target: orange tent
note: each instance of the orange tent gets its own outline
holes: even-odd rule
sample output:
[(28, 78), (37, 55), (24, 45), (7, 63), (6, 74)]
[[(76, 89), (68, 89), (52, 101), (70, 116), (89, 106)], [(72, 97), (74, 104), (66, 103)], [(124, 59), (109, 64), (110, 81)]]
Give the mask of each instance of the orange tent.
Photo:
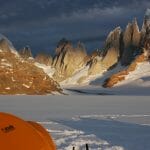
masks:
[(38, 123), (32, 122), (31, 121), (27, 122), (15, 116), (5, 113), (0, 112), (0, 149), (3, 150), (56, 150), (55, 144), (54, 143), (48, 132), (40, 125)]

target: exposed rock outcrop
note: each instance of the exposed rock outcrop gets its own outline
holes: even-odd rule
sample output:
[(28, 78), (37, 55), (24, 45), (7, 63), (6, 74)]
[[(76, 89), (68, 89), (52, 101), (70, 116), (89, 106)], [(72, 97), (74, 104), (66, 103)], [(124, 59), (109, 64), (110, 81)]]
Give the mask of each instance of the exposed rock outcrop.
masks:
[(39, 63), (44, 64), (48, 66), (51, 66), (52, 64), (52, 57), (48, 54), (41, 53), (39, 54), (35, 57), (35, 61)]
[(89, 65), (88, 74), (89, 75), (94, 75), (102, 73), (103, 69), (102, 62), (102, 57), (98, 56), (94, 58), (93, 58), (90, 63)]
[(12, 43), (4, 36), (0, 34), (0, 50), (4, 52), (4, 51), (11, 52), (15, 53), (17, 56), (18, 54), (15, 49)]
[(27, 59), (31, 57), (32, 59), (33, 56), (31, 50), (32, 49), (28, 46), (24, 47), (21, 51), (20, 49), (19, 53), (21, 56), (22, 57), (25, 59)]
[(140, 32), (138, 24), (136, 18), (135, 18), (132, 23), (133, 30), (132, 37), (132, 45), (136, 47), (137, 48), (139, 48), (140, 44), (141, 36), (141, 32)]
[(64, 38), (59, 41), (55, 51), (56, 55), (60, 54), (62, 51), (66, 51), (64, 50), (68, 47), (66, 46), (71, 46), (72, 45), (71, 41), (69, 41)]
[(87, 65), (89, 65), (88, 74), (89, 75), (94, 75), (99, 74), (103, 71), (102, 60), (103, 59), (102, 52), (99, 50), (97, 50), (93, 52), (89, 57), (88, 62), (87, 60)]
[(117, 27), (117, 28), (110, 32), (106, 40), (105, 45), (105, 50), (103, 51), (99, 51), (101, 50), (93, 52), (90, 58), (89, 64), (89, 69), (88, 73), (89, 75), (93, 75), (100, 74), (107, 70), (112, 66), (118, 62), (120, 54), (120, 41), (121, 31), (120, 27)]
[(123, 34), (123, 41), (124, 47), (122, 51), (123, 51), (123, 54), (121, 60), (122, 65), (129, 65), (133, 59), (133, 56), (137, 55), (139, 53), (140, 47), (141, 33), (140, 33), (138, 25), (136, 19), (134, 19), (133, 22), (128, 24), (126, 28), (124, 33)]
[(11, 51), (9, 45), (9, 44), (6, 39), (1, 39), (0, 42), (0, 49), (3, 51)]
[(105, 54), (102, 61), (104, 67), (108, 69), (112, 66), (118, 62), (120, 55), (120, 45), (121, 31), (120, 27), (118, 27), (111, 32), (110, 33), (107, 38), (105, 46)]
[(56, 50), (56, 55), (53, 61), (52, 65), (56, 70), (53, 77), (58, 81), (61, 81), (71, 76), (75, 71), (79, 69), (85, 64), (84, 60), (87, 55), (85, 48), (83, 44), (79, 42), (76, 48), (74, 48), (70, 42), (63, 41), (65, 42), (60, 42)]

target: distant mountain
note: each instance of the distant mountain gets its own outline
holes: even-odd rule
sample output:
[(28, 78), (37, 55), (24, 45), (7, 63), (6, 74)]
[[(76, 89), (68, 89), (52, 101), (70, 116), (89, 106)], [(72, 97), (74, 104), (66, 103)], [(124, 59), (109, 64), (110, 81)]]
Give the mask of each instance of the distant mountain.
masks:
[(133, 19), (132, 23), (129, 23), (123, 31), (120, 26), (111, 31), (107, 37), (104, 48), (95, 50), (89, 55), (86, 51), (84, 44), (79, 42), (75, 47), (70, 40), (62, 39), (57, 45), (54, 57), (43, 53), (39, 54), (34, 58), (33, 58), (31, 50), (28, 46), (18, 52), (14, 48), (11, 43), (11, 42), (6, 39), (1, 37), (0, 42), (0, 54), (1, 60), (0, 64), (1, 74), (1, 85), (0, 90), (2, 94), (24, 94), (22, 93), (31, 94), (44, 94), (51, 93), (55, 91), (62, 92), (58, 84), (65, 86), (70, 85), (81, 85), (90, 84), (100, 78), (100, 85), (106, 88), (110, 88), (114, 86), (129, 82), (145, 76), (150, 76), (150, 19), (150, 9), (147, 9), (143, 22), (142, 30), (141, 28), (140, 30), (136, 19)]
[[(109, 73), (109, 71), (116, 70), (117, 67), (120, 66), (114, 74), (110, 74), (104, 81), (101, 85), (105, 87), (111, 87), (126, 79), (126, 76), (130, 74), (131, 72), (135, 71), (138, 66), (138, 64), (142, 63), (149, 62), (150, 58), (150, 10), (148, 9), (147, 9), (143, 23), (143, 26), (141, 30), (139, 29), (138, 24), (136, 19), (133, 20), (132, 23), (128, 23), (125, 30), (123, 30), (119, 27), (110, 32), (106, 40), (104, 49), (95, 51), (91, 56), (85, 55), (87, 56), (84, 55), (80, 61), (82, 64), (81, 66), (75, 69), (75, 66), (72, 74), (69, 78), (65, 75), (64, 75), (67, 79), (62, 82), (63, 85), (70, 84), (90, 84), (91, 81), (101, 76), (105, 76), (106, 72)], [(61, 63), (64, 64), (64, 58), (66, 57), (61, 57)], [(74, 59), (76, 60), (80, 57), (74, 58), (73, 56), (72, 60)], [(59, 71), (59, 75), (63, 76)]]
[[(140, 32), (137, 23), (135, 19), (132, 24), (128, 24), (125, 31), (123, 33), (123, 41), (122, 45), (124, 45), (122, 49), (120, 49), (122, 53), (122, 56), (120, 57), (120, 61), (122, 66), (126, 65), (126, 68), (122, 70), (119, 70), (118, 73), (116, 73), (112, 75), (107, 79), (105, 80), (104, 87), (111, 87), (123, 80), (128, 80), (129, 74), (134, 74), (136, 71), (139, 65), (143, 64), (143, 69), (145, 63), (148, 63), (147, 67), (150, 67), (150, 63), (149, 65), (150, 59), (150, 9), (147, 9), (143, 23), (143, 26)], [(142, 70), (141, 68), (141, 73), (137, 74), (136, 77), (136, 78), (141, 77), (141, 74), (143, 74), (144, 77), (146, 75), (142, 73), (147, 70)], [(149, 72), (147, 72), (147, 77), (149, 74)], [(135, 79), (133, 76), (133, 80)]]
[(10, 41), (6, 38), (2, 36), (0, 38), (0, 94), (5, 94), (3, 95), (10, 94), (24, 94), (37, 95), (50, 94), (56, 92), (60, 93), (62, 91), (58, 83), (51, 78), (40, 68), (35, 65), (34, 59), (25, 59), (19, 55), (19, 53), (15, 50)]

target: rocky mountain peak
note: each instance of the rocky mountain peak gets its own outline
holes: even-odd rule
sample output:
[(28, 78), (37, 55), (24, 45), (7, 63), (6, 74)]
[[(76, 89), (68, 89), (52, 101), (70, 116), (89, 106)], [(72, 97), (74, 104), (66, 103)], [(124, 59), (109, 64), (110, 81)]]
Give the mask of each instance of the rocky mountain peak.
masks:
[(52, 64), (52, 57), (48, 54), (43, 53), (39, 53), (35, 58), (35, 61), (39, 63), (47, 65), (47, 66), (51, 66)]
[(105, 48), (106, 50), (113, 47), (118, 49), (120, 46), (120, 39), (121, 29), (122, 28), (118, 27), (116, 28), (112, 31), (111, 31), (107, 37), (105, 44)]
[(8, 43), (6, 39), (1, 39), (0, 42), (0, 49), (3, 51), (10, 51), (9, 43)]
[(67, 48), (72, 47), (72, 45), (71, 41), (67, 40), (64, 38), (62, 39), (58, 42), (58, 43), (55, 51), (56, 55), (60, 54), (61, 52), (66, 50)]
[(122, 28), (118, 27), (116, 28), (112, 31), (109, 34), (106, 40), (105, 44), (105, 48), (103, 60), (103, 62), (102, 60), (103, 64), (106, 68), (107, 69), (112, 66), (116, 63), (118, 62), (120, 55), (120, 43), (121, 33), (121, 29)]
[(124, 43), (124, 47), (127, 48), (132, 45), (138, 47), (140, 43), (140, 33), (138, 24), (136, 19), (137, 18), (133, 19), (132, 23), (128, 23), (128, 25), (127, 25), (125, 30), (124, 33), (123, 39)]
[(129, 65), (131, 62), (133, 58), (133, 56), (135, 53), (139, 53), (141, 40), (141, 32), (139, 30), (138, 23), (137, 25), (137, 20), (135, 19), (131, 22), (133, 23), (128, 23), (128, 25), (127, 25), (125, 30), (123, 34), (123, 48), (122, 50), (123, 52), (121, 60), (122, 65)]
[(13, 52), (17, 54), (17, 52), (14, 47), (12, 43), (4, 36), (0, 34), (0, 48), (2, 51), (6, 51)]
[(21, 51), (20, 49), (19, 53), (22, 57), (26, 59), (30, 57), (33, 57), (30, 46), (28, 46), (24, 47)]
[(56, 55), (54, 59), (52, 64), (56, 69), (57, 70), (54, 75), (54, 77), (58, 79), (58, 80), (62, 80), (70, 76), (78, 69), (84, 64), (84, 59), (87, 55), (86, 50), (84, 46), (81, 42), (78, 43), (76, 47), (73, 47), (72, 43), (69, 41), (63, 39), (63, 40), (59, 42), (57, 47), (56, 50)]

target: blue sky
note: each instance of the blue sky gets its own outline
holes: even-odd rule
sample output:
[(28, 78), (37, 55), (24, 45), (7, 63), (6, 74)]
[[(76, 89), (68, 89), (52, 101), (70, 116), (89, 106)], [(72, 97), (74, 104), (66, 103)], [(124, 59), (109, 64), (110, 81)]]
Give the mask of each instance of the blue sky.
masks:
[(30, 45), (34, 53), (42, 51), (53, 52), (55, 48), (57, 43), (60, 39), (64, 37), (75, 42), (79, 41), (84, 42), (89, 52), (90, 51), (101, 48), (108, 33), (114, 28), (118, 26), (125, 27), (127, 23), (136, 17), (141, 27), (144, 14), (146, 9), (150, 7), (150, 0), (0, 0), (0, 32), (8, 37), (14, 44), (17, 49), (19, 49), (26, 45)]

